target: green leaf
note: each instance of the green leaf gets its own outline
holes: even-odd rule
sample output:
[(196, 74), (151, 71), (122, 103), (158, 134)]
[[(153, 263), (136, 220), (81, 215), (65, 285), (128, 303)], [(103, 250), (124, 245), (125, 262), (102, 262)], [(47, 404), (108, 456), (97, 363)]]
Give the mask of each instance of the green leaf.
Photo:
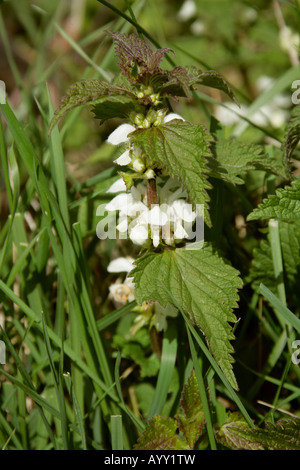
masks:
[(259, 442), (251, 442), (251, 429), (243, 417), (240, 413), (229, 413), (226, 421), (225, 422), (216, 433), (216, 436), (219, 443), (231, 449), (240, 450), (238, 449), (251, 450), (263, 450), (263, 448)]
[(135, 450), (189, 450), (187, 443), (179, 438), (177, 434), (177, 422), (171, 418), (167, 418), (159, 416), (154, 416), (149, 422), (145, 430), (139, 438), (137, 443), (134, 447)]
[(211, 172), (211, 176), (215, 177), (234, 184), (243, 184), (247, 172), (251, 170), (262, 170), (267, 171), (287, 177), (286, 170), (282, 164), (271, 158), (263, 152), (263, 147), (258, 145), (251, 144), (251, 145), (242, 143), (236, 140), (219, 140), (214, 142), (211, 147), (214, 158), (209, 159), (208, 162)]
[(148, 253), (135, 262), (136, 268), (130, 273), (134, 277), (136, 298), (139, 305), (144, 301), (158, 301), (161, 305), (166, 306), (168, 302), (186, 311), (193, 322), (201, 329), (205, 336), (210, 349), (220, 367), (233, 387), (237, 390), (237, 384), (232, 369), (233, 360), (231, 356), (233, 349), (229, 341), (235, 338), (228, 322), (236, 322), (236, 318), (232, 311), (237, 305), (238, 296), (237, 290), (242, 287), (242, 282), (234, 268), (226, 264), (213, 250), (210, 246), (206, 245), (201, 250), (177, 249), (172, 251), (166, 250), (162, 254)]
[(60, 107), (55, 112), (50, 125), (49, 134), (60, 118), (64, 117), (67, 112), (79, 106), (95, 104), (100, 103), (102, 99), (109, 96), (113, 96), (113, 97), (110, 103), (110, 107), (114, 107), (119, 98), (121, 105), (121, 110), (124, 105), (123, 95), (125, 95), (127, 99), (135, 100), (135, 96), (128, 86), (121, 84), (110, 84), (104, 81), (96, 79), (88, 79), (77, 82), (70, 86), (62, 100)]
[(186, 67), (189, 78), (189, 86), (193, 87), (196, 85), (201, 85), (206, 86), (220, 90), (227, 94), (239, 107), (239, 103), (233, 91), (223, 76), (218, 72), (214, 70), (210, 70), (203, 72), (194, 66)]
[(100, 125), (104, 122), (109, 119), (116, 118), (125, 118), (129, 116), (131, 112), (142, 112), (143, 108), (138, 104), (137, 100), (134, 99), (127, 96), (118, 95), (116, 96), (105, 96), (98, 99), (94, 102), (93, 111), (96, 118), (100, 119)]
[(239, 413), (231, 413), (226, 421), (217, 432), (218, 441), (222, 444), (232, 449), (255, 450), (300, 450), (300, 419), (282, 419), (273, 424), (266, 421), (264, 429), (257, 428), (253, 430), (248, 425)]
[(200, 125), (195, 125), (181, 120), (175, 119), (166, 124), (159, 126), (146, 129), (139, 129), (130, 135), (132, 143), (137, 147), (141, 147), (143, 152), (147, 157), (151, 164), (156, 163), (166, 170), (168, 175), (179, 178), (188, 192), (190, 197), (194, 204), (204, 204), (205, 221), (210, 227), (211, 223), (208, 211), (208, 207), (209, 197), (206, 190), (212, 188), (207, 179), (208, 172), (206, 164), (207, 159), (210, 155), (209, 144), (211, 137), (204, 127)]
[(185, 66), (187, 67), (177, 66), (162, 76), (156, 77), (156, 81), (161, 81), (159, 91), (162, 95), (166, 95), (186, 97), (192, 96), (191, 91), (195, 90), (197, 85), (207, 86), (213, 88), (223, 91), (225, 93), (239, 105), (238, 101), (233, 91), (223, 76), (214, 70), (210, 70), (204, 72), (195, 66)]
[(288, 124), (286, 129), (286, 133), (284, 141), (284, 152), (285, 158), (287, 162), (290, 160), (297, 145), (300, 139), (300, 105), (294, 107), (291, 118)]
[(292, 222), (299, 224), (300, 222), (300, 179), (299, 179), (292, 182), (291, 186), (286, 186), (277, 190), (275, 195), (271, 195), (260, 204), (252, 213), (248, 215), (247, 220), (264, 219), (274, 218), (280, 220)]
[(195, 443), (202, 433), (205, 423), (205, 418), (195, 371), (193, 370), (184, 388), (181, 399), (181, 406), (182, 412), (177, 415), (176, 417), (179, 429), (182, 433), (189, 445), (191, 449), (194, 447)]
[(116, 33), (108, 32), (113, 38), (115, 46), (116, 55), (118, 56), (119, 60), (118, 64), (122, 72), (128, 79), (134, 83), (143, 82), (145, 76), (151, 75), (160, 70), (159, 65), (166, 53), (171, 50), (168, 48), (157, 49), (154, 53), (149, 45), (134, 34)]

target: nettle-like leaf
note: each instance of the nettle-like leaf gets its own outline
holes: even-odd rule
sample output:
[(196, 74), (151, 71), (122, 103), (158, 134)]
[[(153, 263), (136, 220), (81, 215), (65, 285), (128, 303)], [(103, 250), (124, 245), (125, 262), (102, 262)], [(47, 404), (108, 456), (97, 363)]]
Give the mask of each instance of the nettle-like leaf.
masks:
[(231, 449), (242, 450), (300, 450), (300, 419), (295, 420), (291, 419), (286, 420), (282, 419), (275, 424), (266, 422), (263, 429), (258, 428), (254, 429), (250, 428), (242, 416), (238, 413), (230, 413), (226, 421), (216, 433), (218, 442)]
[(271, 195), (260, 204), (252, 213), (248, 215), (247, 220), (263, 219), (274, 218), (279, 220), (293, 222), (300, 225), (300, 179), (299, 179), (292, 182), (292, 184), (283, 188), (277, 189), (275, 195)]
[(223, 76), (218, 72), (214, 70), (202, 71), (197, 68), (198, 67), (192, 66), (188, 66), (186, 69), (189, 79), (189, 86), (194, 89), (196, 85), (201, 85), (217, 89), (224, 92), (226, 94), (239, 106), (239, 103), (232, 89), (227, 82)]
[(230, 413), (229, 411), (227, 418), (225, 422), (216, 432), (216, 437), (218, 442), (224, 446), (236, 450), (263, 450), (263, 446), (258, 442), (252, 441), (252, 437), (251, 429), (248, 424), (244, 418), (240, 413), (236, 412)]
[[(138, 102), (135, 95), (127, 85), (123, 84), (110, 84), (104, 81), (96, 79), (87, 79), (75, 83), (68, 89), (66, 94), (62, 99), (61, 105), (59, 107), (56, 111), (51, 122), (49, 132), (51, 131), (60, 118), (64, 117), (69, 111), (77, 107), (85, 105), (99, 105), (97, 113), (97, 107), (95, 111), (98, 117), (105, 121), (108, 117), (123, 116), (125, 106), (128, 110), (132, 110), (139, 106)], [(122, 113), (120, 114), (115, 113), (119, 105)], [(100, 105), (102, 105), (102, 111), (104, 111), (104, 115), (100, 115)], [(103, 109), (104, 102), (106, 108)]]
[(138, 439), (138, 443), (134, 447), (135, 450), (189, 450), (188, 444), (178, 436), (177, 431), (177, 423), (175, 419), (158, 416), (154, 416), (149, 422), (145, 430)]
[(127, 118), (133, 112), (143, 112), (143, 108), (138, 102), (138, 101), (127, 96), (118, 95), (116, 96), (104, 96), (96, 100), (93, 104), (93, 111), (95, 115), (95, 118), (100, 119), (100, 125), (104, 122), (109, 119), (116, 118)]
[(283, 148), (286, 161), (289, 161), (292, 156), (295, 149), (300, 139), (300, 105), (294, 107), (291, 118), (287, 126), (284, 141)]
[(196, 442), (203, 432), (205, 424), (205, 417), (201, 400), (198, 383), (196, 377), (195, 371), (193, 370), (184, 388), (181, 398), (181, 411), (176, 417), (179, 429), (188, 443), (192, 450)]
[(201, 250), (179, 249), (171, 251), (166, 249), (162, 254), (148, 253), (134, 262), (136, 266), (131, 273), (135, 283), (135, 294), (139, 305), (144, 301), (158, 301), (163, 307), (169, 303), (182, 308), (205, 335), (209, 347), (216, 360), (233, 387), (237, 390), (237, 385), (232, 367), (233, 359), (231, 355), (233, 351), (230, 341), (235, 339), (229, 322), (235, 323), (236, 319), (232, 309), (237, 307), (238, 295), (237, 290), (243, 286), (237, 270), (225, 263), (209, 245), (205, 245)]
[(177, 66), (170, 70), (164, 70), (159, 67), (160, 62), (169, 51), (174, 52), (168, 48), (157, 49), (154, 53), (149, 45), (133, 34), (119, 33), (109, 33), (113, 38), (115, 45), (116, 54), (119, 58), (119, 66), (122, 72), (133, 84), (137, 84), (141, 83), (152, 86), (155, 92), (159, 92), (162, 96), (187, 97), (191, 97), (191, 92), (198, 85), (202, 85), (221, 90), (225, 93), (239, 105), (238, 101), (233, 91), (225, 79), (217, 71), (211, 70), (203, 72), (195, 66), (186, 66), (188, 67)]
[(163, 125), (146, 129), (139, 129), (130, 135), (133, 144), (137, 147), (141, 147), (143, 152), (149, 160), (150, 164), (156, 163), (167, 172), (168, 175), (179, 178), (186, 189), (191, 199), (194, 204), (204, 204), (205, 221), (210, 227), (211, 223), (208, 211), (208, 207), (209, 197), (206, 190), (212, 188), (207, 179), (208, 170), (206, 165), (207, 159), (210, 155), (209, 144), (211, 137), (202, 125), (195, 125), (188, 122), (175, 119)]
[(119, 33), (112, 33), (108, 33), (111, 35), (114, 41), (116, 54), (119, 58), (119, 62), (118, 64), (121, 71), (131, 82), (136, 83), (143, 82), (145, 77), (153, 75), (156, 71), (160, 70), (159, 65), (165, 54), (172, 49), (166, 48), (156, 50), (154, 53), (151, 48), (147, 43), (143, 41), (137, 36), (133, 34)]
[(287, 171), (282, 163), (272, 159), (264, 153), (263, 149), (261, 146), (253, 144), (245, 144), (235, 140), (222, 140), (222, 139), (212, 143), (211, 147), (214, 158), (208, 160), (209, 167), (211, 171), (211, 176), (235, 184), (243, 184), (247, 172), (251, 170), (262, 170), (277, 174), (287, 178)]

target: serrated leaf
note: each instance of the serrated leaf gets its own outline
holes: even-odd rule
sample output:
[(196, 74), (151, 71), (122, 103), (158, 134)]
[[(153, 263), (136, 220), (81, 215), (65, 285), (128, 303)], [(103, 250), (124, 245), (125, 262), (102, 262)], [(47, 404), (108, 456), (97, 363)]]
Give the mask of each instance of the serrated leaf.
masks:
[(275, 424), (266, 422), (264, 428), (251, 429), (239, 413), (231, 413), (225, 423), (217, 432), (217, 438), (220, 443), (231, 449), (250, 450), (300, 450), (300, 419), (294, 419), (280, 420)]
[(139, 129), (130, 135), (132, 143), (137, 147), (141, 147), (143, 152), (147, 157), (151, 163), (156, 163), (166, 170), (168, 175), (179, 178), (188, 192), (191, 199), (194, 204), (204, 204), (205, 221), (209, 226), (211, 225), (208, 208), (209, 197), (206, 190), (211, 188), (210, 184), (207, 180), (207, 159), (210, 155), (209, 144), (211, 137), (203, 126), (191, 124), (185, 121), (175, 119), (166, 124), (159, 126), (146, 129)]
[(274, 218), (280, 220), (292, 222), (300, 224), (300, 179), (299, 179), (292, 182), (292, 184), (283, 188), (277, 189), (275, 195), (271, 195), (260, 204), (252, 213), (248, 215), (247, 220), (264, 219)]
[(189, 78), (189, 86), (193, 87), (196, 85), (201, 85), (217, 89), (222, 91), (225, 93), (239, 106), (239, 103), (232, 89), (228, 83), (222, 75), (218, 72), (214, 70), (209, 70), (204, 72), (200, 70), (194, 66), (190, 66), (186, 68)]
[(188, 443), (190, 448), (193, 449), (195, 443), (202, 433), (205, 423), (205, 418), (198, 385), (194, 369), (184, 388), (181, 398), (181, 406), (182, 412), (176, 416), (179, 429)]
[(292, 112), (291, 118), (287, 126), (283, 145), (284, 153), (286, 161), (289, 161), (292, 156), (295, 149), (300, 139), (300, 105), (295, 106)]
[(135, 262), (136, 268), (130, 273), (134, 278), (136, 299), (141, 305), (143, 301), (158, 301), (161, 305), (166, 306), (168, 302), (176, 306), (180, 306), (183, 310), (187, 312), (193, 322), (203, 331), (210, 349), (216, 360), (233, 387), (237, 389), (237, 385), (232, 368), (233, 359), (231, 355), (233, 349), (229, 341), (235, 338), (228, 322), (237, 322), (232, 310), (237, 306), (238, 295), (237, 290), (242, 287), (242, 282), (238, 275), (238, 271), (224, 262), (210, 246), (206, 245), (200, 250), (177, 249), (172, 251), (166, 250), (162, 254), (150, 253), (146, 254)]
[(159, 416), (154, 416), (149, 422), (145, 430), (139, 438), (137, 443), (134, 447), (135, 450), (188, 450), (189, 448), (186, 442), (180, 439), (177, 433), (177, 422), (171, 418), (167, 418)]
[(100, 119), (100, 125), (106, 120), (114, 118), (124, 118), (129, 116), (131, 112), (142, 112), (143, 109), (136, 100), (131, 98), (127, 96), (117, 95), (119, 96), (105, 96), (98, 99), (93, 103), (93, 111), (96, 118)]
[(265, 154), (261, 146), (252, 144), (245, 144), (235, 140), (219, 140), (214, 142), (211, 147), (214, 158), (209, 159), (208, 162), (211, 172), (211, 176), (235, 184), (243, 184), (245, 176), (249, 170), (262, 170), (267, 171), (287, 177), (286, 171), (283, 165), (276, 161), (271, 159), (268, 155)]
[(280, 419), (275, 425), (271, 423), (266, 423), (266, 428), (255, 433), (255, 437), (257, 441), (260, 441), (263, 446), (268, 450), (300, 450), (300, 419), (294, 419), (296, 420), (288, 419), (289, 420)]
[(173, 96), (188, 97), (192, 97), (190, 86), (190, 79), (186, 69), (187, 68), (180, 66), (175, 67), (162, 77), (161, 78), (162, 82), (163, 82), (159, 90), (160, 94), (163, 96), (168, 95)]
[(227, 418), (225, 422), (216, 433), (216, 436), (219, 443), (231, 449), (240, 450), (240, 449), (249, 450), (263, 450), (262, 445), (258, 442), (251, 442), (251, 430), (248, 424), (240, 413), (229, 413)]
[(112, 33), (108, 33), (112, 36), (114, 41), (116, 54), (119, 58), (119, 62), (118, 64), (122, 72), (128, 79), (134, 83), (138, 83), (143, 81), (145, 75), (150, 76), (159, 70), (159, 65), (166, 53), (171, 50), (168, 48), (158, 49), (157, 51), (153, 52), (151, 48), (147, 43), (143, 41), (137, 36), (133, 34), (119, 33)]
[(95, 79), (90, 79), (77, 82), (70, 86), (66, 94), (62, 99), (61, 105), (59, 107), (55, 112), (52, 120), (50, 124), (49, 134), (60, 118), (64, 117), (67, 112), (79, 106), (86, 105), (90, 105), (95, 103), (105, 96), (115, 95), (114, 100), (116, 101), (119, 97), (121, 104), (123, 99), (122, 96), (124, 95), (133, 100), (135, 99), (135, 96), (128, 86), (121, 84), (110, 84), (101, 80)]

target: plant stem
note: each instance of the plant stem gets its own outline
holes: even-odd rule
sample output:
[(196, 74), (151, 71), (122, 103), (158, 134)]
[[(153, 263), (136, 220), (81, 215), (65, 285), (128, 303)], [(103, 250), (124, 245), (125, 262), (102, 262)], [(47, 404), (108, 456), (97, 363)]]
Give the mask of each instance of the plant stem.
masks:
[(150, 210), (151, 208), (151, 206), (155, 204), (158, 204), (157, 192), (156, 187), (156, 180), (154, 179), (149, 179), (147, 182), (147, 203)]

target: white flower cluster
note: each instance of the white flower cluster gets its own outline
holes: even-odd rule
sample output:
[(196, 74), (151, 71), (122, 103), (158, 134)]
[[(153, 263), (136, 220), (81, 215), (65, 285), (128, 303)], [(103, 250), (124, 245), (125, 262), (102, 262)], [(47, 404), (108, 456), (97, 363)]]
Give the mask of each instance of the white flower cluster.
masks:
[[(175, 119), (185, 120), (179, 115), (174, 113), (167, 114), (161, 110), (150, 110), (146, 116), (138, 114), (133, 118), (134, 125), (127, 123), (121, 125), (108, 137), (107, 142), (113, 145), (125, 144), (125, 150), (115, 161), (118, 165), (127, 166), (136, 173), (140, 182), (127, 190), (123, 177), (114, 182), (107, 192), (112, 193), (118, 193), (104, 208), (109, 212), (114, 212), (119, 214), (117, 229), (120, 234), (120, 238), (130, 238), (136, 245), (143, 245), (152, 238), (153, 247), (157, 247), (162, 241), (166, 244), (172, 245), (178, 240), (193, 238), (192, 226), (196, 218), (196, 212), (187, 201), (187, 192), (182, 189), (180, 182), (170, 178), (166, 180), (156, 176), (154, 165), (148, 168), (147, 156), (143, 155), (142, 150), (134, 146), (129, 135), (138, 128), (147, 128), (169, 122)], [(135, 299), (133, 278), (129, 276), (133, 266), (133, 259), (120, 257), (111, 262), (106, 270), (111, 273), (126, 273), (125, 279), (119, 278), (109, 288), (112, 299), (118, 304), (125, 304)], [(133, 333), (146, 324), (153, 326), (159, 331), (165, 330), (167, 326), (166, 316), (175, 317), (179, 311), (169, 303), (165, 308), (155, 302), (136, 307), (138, 314), (132, 328)], [(150, 205), (147, 196), (148, 180), (155, 180), (157, 204)], [(153, 95), (155, 99), (160, 98)]]
[(145, 157), (143, 156), (140, 148), (135, 148), (130, 141), (129, 135), (138, 128), (148, 128), (152, 125), (157, 126), (162, 123), (166, 123), (174, 119), (184, 120), (180, 115), (173, 113), (166, 115), (164, 111), (160, 110), (156, 111), (150, 110), (146, 116), (146, 117), (140, 114), (135, 115), (135, 120), (136, 127), (129, 123), (125, 123), (116, 128), (108, 137), (107, 142), (113, 145), (118, 145), (125, 143), (126, 150), (113, 162), (121, 166), (128, 166), (136, 172), (139, 173), (144, 173), (144, 176), (148, 179), (156, 177), (152, 168), (146, 169), (146, 164)]
[[(196, 218), (196, 212), (192, 210), (192, 205), (186, 202), (187, 194), (176, 180), (169, 178), (166, 183), (160, 178), (156, 178), (156, 186), (158, 202), (150, 207), (147, 200), (147, 180), (155, 177), (154, 169), (146, 169), (146, 163), (140, 148), (134, 148), (128, 135), (136, 129), (133, 125), (125, 123), (121, 125), (108, 137), (107, 142), (114, 145), (125, 143), (126, 149), (114, 163), (131, 166), (137, 173), (143, 173), (146, 178), (143, 182), (131, 187), (130, 192), (126, 192), (126, 187), (122, 178), (116, 181), (106, 192), (113, 193), (119, 193), (106, 205), (105, 209), (110, 212), (119, 211), (119, 219), (117, 229), (125, 238), (129, 237), (135, 244), (142, 245), (151, 237), (154, 247), (157, 247), (162, 240), (169, 245), (173, 245), (174, 241), (192, 237), (192, 225)], [(156, 112), (145, 117), (137, 115), (135, 121), (138, 127), (147, 127), (161, 123), (166, 123), (174, 119), (184, 120), (180, 115), (173, 113), (168, 114)]]
[(117, 180), (106, 192), (119, 192), (105, 207), (107, 211), (119, 211), (119, 218), (117, 228), (120, 234), (124, 234), (128, 235), (132, 242), (138, 245), (142, 245), (151, 237), (154, 247), (157, 247), (162, 240), (168, 245), (173, 245), (175, 240), (190, 239), (193, 235), (192, 227), (196, 217), (196, 211), (193, 211), (192, 205), (186, 202), (187, 194), (176, 180), (170, 178), (165, 184), (161, 178), (157, 178), (157, 193), (159, 204), (154, 204), (150, 209), (147, 204), (147, 190), (145, 181), (140, 183), (136, 186), (132, 186), (130, 192), (126, 192), (126, 187), (122, 179)]

